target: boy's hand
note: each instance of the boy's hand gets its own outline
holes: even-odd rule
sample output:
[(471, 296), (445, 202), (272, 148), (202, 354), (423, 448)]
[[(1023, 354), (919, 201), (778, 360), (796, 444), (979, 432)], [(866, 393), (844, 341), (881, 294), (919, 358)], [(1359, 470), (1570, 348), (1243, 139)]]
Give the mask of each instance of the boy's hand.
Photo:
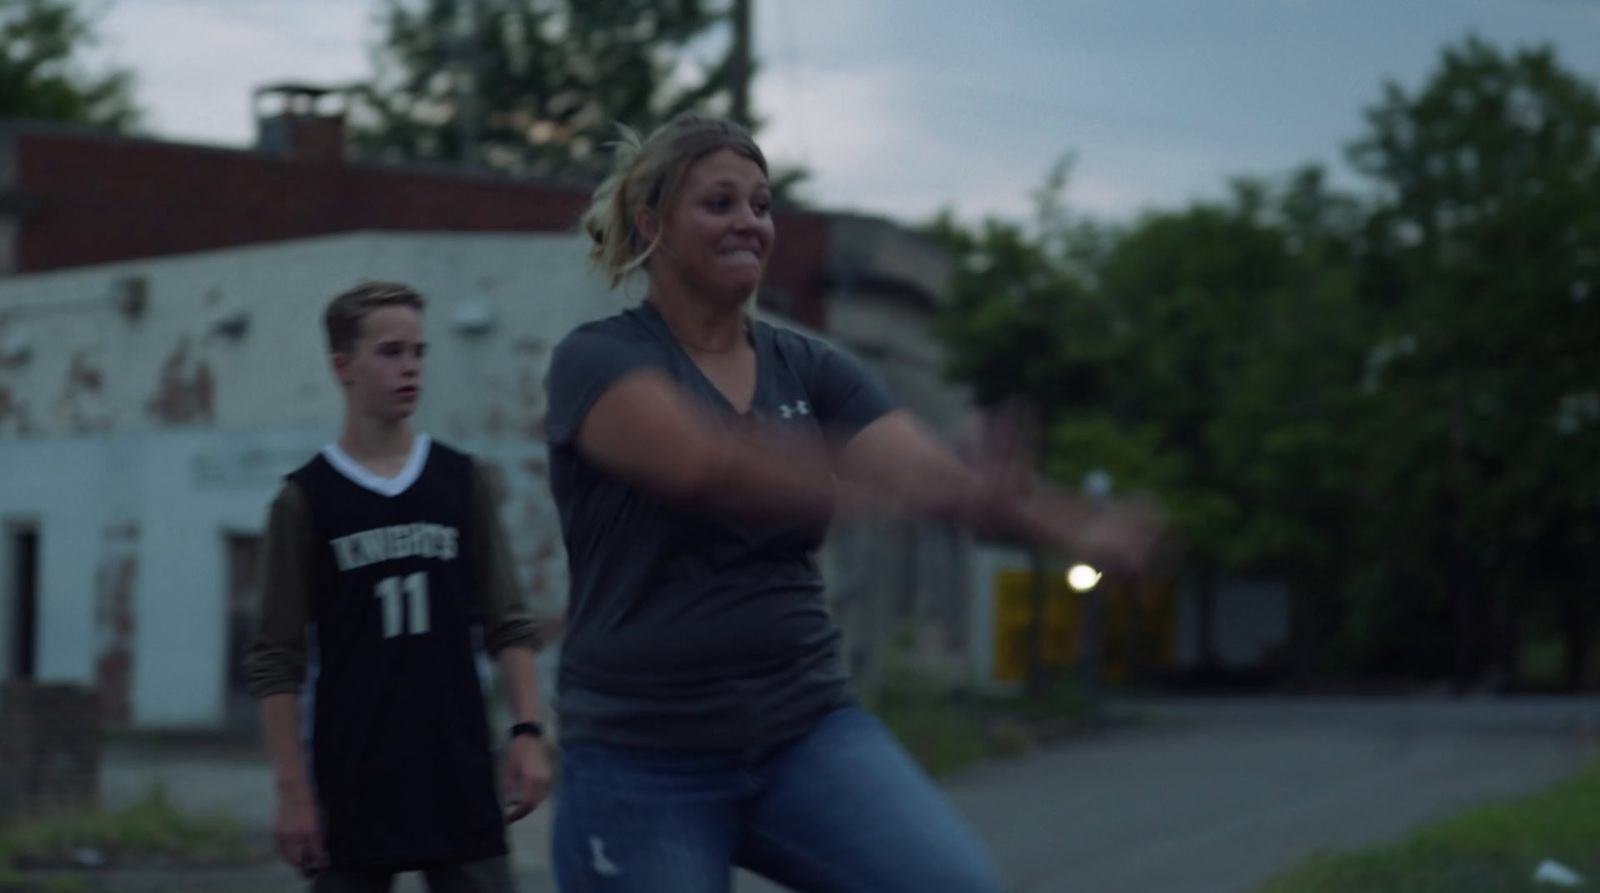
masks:
[(279, 795), (274, 828), (275, 841), (279, 852), (286, 862), (309, 878), (325, 866), (325, 856), (315, 798), (307, 791)]
[(530, 735), (517, 735), (508, 744), (505, 771), (506, 798), (508, 805), (506, 819), (508, 823), (517, 821), (534, 811), (544, 800), (548, 794), (552, 778), (552, 772), (543, 741)]

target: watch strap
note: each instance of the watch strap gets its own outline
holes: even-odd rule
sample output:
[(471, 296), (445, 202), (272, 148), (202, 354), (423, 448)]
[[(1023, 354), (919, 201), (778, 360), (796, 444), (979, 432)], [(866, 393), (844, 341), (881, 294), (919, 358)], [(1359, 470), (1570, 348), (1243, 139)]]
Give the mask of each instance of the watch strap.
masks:
[(542, 739), (544, 736), (544, 731), (541, 723), (530, 721), (515, 723), (510, 730), (510, 736), (514, 738), (521, 735), (526, 735)]

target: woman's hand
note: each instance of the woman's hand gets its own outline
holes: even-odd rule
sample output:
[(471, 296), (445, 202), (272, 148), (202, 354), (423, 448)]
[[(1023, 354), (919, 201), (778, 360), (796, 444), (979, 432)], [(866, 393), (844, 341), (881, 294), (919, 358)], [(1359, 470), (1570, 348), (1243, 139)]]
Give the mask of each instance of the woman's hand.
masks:
[[(1165, 530), (1165, 519), (1155, 502), (1146, 496), (1101, 502), (1096, 500), (1074, 506), (1065, 519), (1061, 548), (1069, 554), (1098, 568), (1125, 574), (1142, 575), (1149, 569)], [(1045, 512), (1050, 513), (1050, 496), (1044, 496)]]

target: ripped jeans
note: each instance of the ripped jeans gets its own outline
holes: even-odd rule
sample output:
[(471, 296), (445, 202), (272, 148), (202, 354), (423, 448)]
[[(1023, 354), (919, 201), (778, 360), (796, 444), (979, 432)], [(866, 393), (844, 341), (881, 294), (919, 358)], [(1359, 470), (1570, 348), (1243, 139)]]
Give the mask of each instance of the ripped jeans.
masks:
[(663, 752), (579, 744), (564, 752), (552, 840), (552, 861), (562, 893), (727, 893), (734, 866), (743, 867), (801, 893), (999, 893), (1003, 886), (986, 846), (880, 722), (857, 706), (847, 706), (829, 713), (807, 736), (777, 747), (753, 751)]

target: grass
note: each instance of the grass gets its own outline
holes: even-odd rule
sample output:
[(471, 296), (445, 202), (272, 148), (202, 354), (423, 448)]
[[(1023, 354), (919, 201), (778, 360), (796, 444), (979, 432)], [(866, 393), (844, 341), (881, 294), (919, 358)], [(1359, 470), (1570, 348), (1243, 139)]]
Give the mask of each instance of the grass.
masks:
[(238, 861), (252, 855), (237, 824), (228, 818), (186, 816), (173, 807), (159, 787), (154, 789), (142, 800), (122, 810), (84, 812), (31, 821), (0, 832), (0, 891), (4, 891), (5, 868), (40, 866), (73, 866), (76, 852), (94, 850), (111, 862), (148, 857), (164, 857), (183, 862), (211, 862)]
[(931, 776), (939, 777), (982, 760), (989, 755), (988, 728), (985, 716), (964, 699), (954, 697), (934, 686), (909, 680), (897, 680), (886, 684), (875, 705), (875, 712)]
[(1391, 846), (1345, 854), (1321, 855), (1267, 884), (1260, 893), (1494, 893), (1560, 888), (1536, 886), (1532, 880), (1535, 870), (1546, 858), (1555, 860), (1583, 875), (1589, 888), (1600, 878), (1600, 764), (1533, 796), (1476, 810), (1426, 827), (1407, 840)]
[(1046, 697), (1035, 700), (984, 695), (899, 672), (888, 677), (872, 708), (930, 775), (938, 778), (988, 759), (1011, 755), (1031, 747), (1040, 736), (1036, 727), (1054, 721), (1076, 719), (1086, 715), (1086, 703), (1072, 684), (1055, 686)]
[(0, 893), (83, 893), (89, 888), (82, 879), (72, 876), (58, 876), (45, 879), (29, 878), (8, 865), (0, 864)]
[(86, 883), (79, 878), (67, 876), (61, 876), (43, 880), (22, 879), (8, 880), (6, 875), (0, 873), (0, 893), (85, 893), (90, 889)]

